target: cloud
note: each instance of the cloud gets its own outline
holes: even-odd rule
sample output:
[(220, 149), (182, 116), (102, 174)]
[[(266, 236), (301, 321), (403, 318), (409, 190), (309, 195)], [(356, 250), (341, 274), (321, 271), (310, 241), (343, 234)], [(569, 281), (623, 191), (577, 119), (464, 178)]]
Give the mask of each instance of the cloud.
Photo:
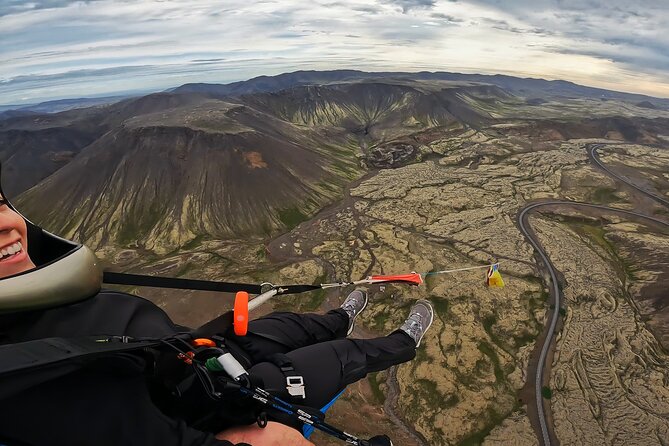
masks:
[(401, 8), (403, 13), (406, 13), (412, 10), (419, 9), (432, 9), (436, 4), (436, 0), (382, 0), (382, 3), (397, 6)]
[(464, 22), (464, 20), (460, 18), (458, 18), (452, 15), (441, 13), (431, 13), (430, 16), (431, 18), (443, 20), (447, 22), (454, 23), (460, 23)]
[(75, 2), (72, 0), (36, 0), (32, 1), (16, 0), (3, 0), (2, 4), (0, 4), (0, 16), (23, 13), (43, 9), (48, 9), (65, 7)]
[[(534, 0), (531, 8), (527, 8), (527, 2), (523, 0), (506, 0), (502, 2), (495, 0), (469, 0), (474, 4), (480, 5), (506, 17), (505, 20), (494, 20), (493, 28), (521, 34), (537, 34), (557, 36), (561, 38), (562, 42), (550, 42), (544, 49), (563, 54), (580, 55), (597, 58), (625, 65), (626, 69), (642, 69), (660, 70), (669, 68), (669, 35), (663, 31), (669, 28), (669, 11), (664, 0), (647, 0), (639, 2), (630, 2), (626, 0), (592, 0), (588, 1), (576, 0)], [(522, 26), (510, 25), (506, 20), (513, 20)]]
[(0, 0), (0, 96), (7, 104), (21, 100), (114, 93), (121, 90), (164, 89), (186, 82), (227, 82), (300, 69), (418, 70), (499, 73), (570, 80), (600, 87), (669, 95), (669, 36), (662, 31), (669, 28), (669, 14), (659, 0), (628, 3), (621, 0), (534, 0), (530, 9), (525, 0), (472, 0), (455, 2), (440, 0), (291, 0), (252, 2), (244, 0), (158, 0), (32, 1)]

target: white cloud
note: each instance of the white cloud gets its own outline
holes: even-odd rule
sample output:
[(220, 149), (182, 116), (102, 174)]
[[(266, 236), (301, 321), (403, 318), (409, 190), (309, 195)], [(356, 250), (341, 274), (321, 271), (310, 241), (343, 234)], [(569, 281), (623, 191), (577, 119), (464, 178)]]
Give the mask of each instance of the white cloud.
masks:
[[(22, 97), (40, 98), (111, 93), (121, 90), (161, 89), (187, 82), (225, 82), (298, 69), (436, 70), (511, 74), (555, 79), (562, 78), (594, 86), (669, 96), (669, 38), (663, 34), (669, 15), (654, 1), (640, 1), (632, 6), (619, 0), (611, 0), (605, 9), (597, 2), (536, 0), (530, 11), (522, 1), (475, 0), (464, 2), (421, 0), (294, 0), (268, 1), (214, 0), (36, 1), (34, 5), (13, 0), (0, 11), (0, 90), (4, 102), (20, 101)], [(117, 67), (131, 67), (126, 70), (108, 71)]]

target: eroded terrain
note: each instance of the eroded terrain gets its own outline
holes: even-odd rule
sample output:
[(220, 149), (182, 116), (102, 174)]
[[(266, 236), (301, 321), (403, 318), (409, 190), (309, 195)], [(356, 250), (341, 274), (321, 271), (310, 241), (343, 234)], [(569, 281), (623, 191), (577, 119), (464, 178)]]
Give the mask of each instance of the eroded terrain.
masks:
[[(389, 273), (414, 270), (422, 272), (498, 259), (502, 262), (508, 285), (504, 290), (489, 290), (482, 286), (483, 276), (475, 273), (460, 273), (456, 276), (432, 278), (424, 289), (399, 289), (388, 286), (384, 292), (376, 292), (365, 317), (368, 327), (385, 334), (401, 322), (411, 299), (427, 296), (436, 304), (438, 317), (418, 361), (398, 367), (400, 390), (399, 404), (405, 419), (432, 444), (476, 443), (484, 439), (491, 444), (513, 440), (520, 444), (536, 444), (536, 439), (516, 394), (526, 381), (526, 368), (533, 341), (544, 319), (546, 293), (536, 279), (531, 250), (515, 227), (515, 216), (520, 206), (528, 201), (547, 198), (565, 198), (589, 202), (619, 201), (620, 208), (631, 207), (624, 192), (615, 192), (615, 183), (587, 163), (585, 141), (557, 142), (541, 151), (527, 152), (507, 141), (472, 132), (457, 140), (439, 141), (423, 149), (439, 155), (427, 161), (399, 169), (383, 171), (353, 188), (345, 206), (326, 212), (269, 246), (278, 257), (313, 253), (340, 277), (360, 277), (370, 272)], [(575, 274), (582, 274), (581, 293), (589, 293), (592, 287), (586, 270)], [(659, 253), (656, 239), (649, 242)]]
[[(197, 244), (137, 268), (137, 251), (109, 249), (102, 253), (109, 263), (133, 265), (135, 270), (167, 275), (255, 282), (270, 280), (276, 283), (317, 282), (363, 277), (371, 273), (425, 272), (500, 260), (507, 285), (504, 289), (486, 289), (482, 270), (430, 277), (424, 287), (370, 287), (370, 304), (355, 335), (365, 337), (387, 334), (399, 326), (415, 298), (429, 298), (438, 314), (415, 361), (400, 366), (391, 373), (376, 373), (350, 388), (330, 412), (331, 420), (363, 436), (387, 431), (399, 445), (503, 444), (538, 445), (521, 393), (528, 379), (526, 367), (550, 306), (531, 250), (514, 223), (518, 209), (529, 201), (558, 198), (605, 204), (625, 209), (635, 208), (634, 196), (589, 163), (584, 140), (529, 143), (496, 131), (470, 131), (420, 146), (423, 162), (367, 175), (350, 187), (341, 201), (268, 244), (261, 239)], [(661, 302), (667, 274), (668, 236), (653, 228), (610, 216), (603, 228), (593, 216), (586, 218), (572, 211), (560, 219), (552, 213), (530, 219), (556, 266), (565, 276), (565, 325), (558, 338), (551, 381), (555, 431), (562, 444), (660, 444), (668, 435), (666, 356), (658, 340), (666, 337), (666, 312)], [(147, 294), (176, 316), (178, 322), (194, 325), (231, 305), (207, 293), (186, 293), (175, 303), (167, 292), (151, 291)], [(274, 307), (309, 310), (332, 308), (340, 303), (343, 291), (281, 298)], [(643, 205), (661, 217), (662, 207), (651, 202)], [(315, 444), (334, 445), (336, 441), (317, 435)]]
[[(657, 234), (658, 229), (630, 223), (614, 216), (602, 227), (593, 219), (582, 221), (576, 218), (559, 221), (536, 217), (532, 222), (554, 265), (564, 274), (566, 307), (563, 329), (558, 337), (551, 379), (552, 395), (551, 402), (557, 435), (562, 444), (662, 444), (669, 436), (669, 401), (667, 355), (645, 322), (637, 304), (644, 281), (654, 283), (654, 275), (667, 273), (666, 253), (669, 241), (669, 233)], [(645, 246), (647, 257), (644, 263), (631, 261), (630, 249), (638, 249), (638, 245)], [(631, 273), (630, 269), (639, 272), (638, 278)]]

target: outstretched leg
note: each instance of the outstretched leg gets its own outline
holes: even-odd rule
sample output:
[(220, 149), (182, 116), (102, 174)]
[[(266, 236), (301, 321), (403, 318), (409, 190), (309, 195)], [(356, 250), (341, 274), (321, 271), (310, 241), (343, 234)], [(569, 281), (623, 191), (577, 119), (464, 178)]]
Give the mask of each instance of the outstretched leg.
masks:
[(268, 356), (278, 353), (286, 353), (302, 347), (328, 341), (346, 336), (349, 318), (345, 311), (338, 309), (329, 312), (323, 315), (313, 314), (300, 314), (285, 312), (276, 312), (259, 319), (250, 321), (247, 336), (236, 336), (231, 328), (225, 333), (225, 337), (231, 350), (235, 356), (242, 355), (252, 364), (265, 360)]
[(368, 373), (384, 370), (391, 366), (411, 360), (415, 357), (415, 351), (433, 320), (433, 308), (427, 300), (419, 300), (412, 307), (409, 315), (400, 329), (387, 336), (368, 340), (356, 339), (340, 339), (312, 345), (295, 350), (283, 355), (289, 364), (276, 365), (277, 361), (257, 363), (249, 371), (251, 376), (261, 378), (266, 389), (277, 396), (285, 398), (289, 397), (288, 389), (295, 380), (303, 383), (303, 391), (293, 393), (293, 398), (298, 393), (304, 397), (292, 399), (298, 404), (318, 408), (323, 406), (348, 385), (365, 377)]
[[(294, 370), (290, 373), (303, 378), (306, 398), (292, 400), (299, 404), (319, 408), (323, 406), (348, 385), (365, 377), (368, 373), (384, 370), (391, 366), (411, 360), (415, 357), (416, 341), (404, 331), (398, 330), (388, 336), (368, 340), (356, 339), (340, 339), (308, 346), (290, 352), (285, 355), (290, 361)], [(262, 362), (253, 366), (249, 371), (252, 377), (261, 378), (266, 389), (279, 397), (288, 398), (287, 377), (276, 364), (268, 362)]]
[(231, 327), (224, 335), (235, 356), (241, 356), (247, 360), (247, 364), (253, 364), (266, 360), (268, 356), (278, 353), (286, 353), (307, 346), (346, 337), (352, 329), (355, 317), (366, 307), (367, 297), (365, 293), (359, 290), (354, 290), (347, 298), (339, 309), (330, 311), (324, 315), (314, 314), (300, 314), (285, 312), (276, 312), (250, 322), (247, 335), (242, 337), (235, 335)]

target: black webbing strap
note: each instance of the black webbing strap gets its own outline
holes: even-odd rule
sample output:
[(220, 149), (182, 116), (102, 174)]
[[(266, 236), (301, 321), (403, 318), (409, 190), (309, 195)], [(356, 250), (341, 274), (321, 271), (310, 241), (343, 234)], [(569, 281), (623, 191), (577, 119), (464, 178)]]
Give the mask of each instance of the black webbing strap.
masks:
[(306, 399), (306, 394), (305, 385), (303, 376), (297, 374), (290, 359), (286, 354), (280, 353), (275, 353), (267, 357), (266, 361), (272, 363), (278, 367), (283, 375), (286, 377), (286, 389), (291, 398), (299, 402), (298, 398)]
[(289, 380), (294, 377), (300, 376), (294, 370), (293, 364), (289, 357), (285, 354), (281, 353), (275, 353), (266, 357), (266, 361), (271, 363), (277, 366), (285, 377)]
[(293, 364), (289, 357), (285, 354), (281, 353), (275, 353), (266, 357), (266, 361), (272, 363), (278, 367), (286, 376), (295, 376)]
[(15, 374), (30, 369), (34, 369), (72, 360), (88, 358), (104, 354), (133, 351), (158, 345), (159, 341), (142, 341), (122, 342), (126, 338), (114, 337), (97, 337), (95, 338), (47, 338), (0, 346), (0, 376)]
[[(123, 273), (105, 271), (103, 274), (103, 282), (109, 284), (143, 286), (165, 288), (197, 290), (224, 292), (234, 293), (240, 291), (244, 291), (254, 294), (262, 294), (261, 285), (188, 279), (163, 277)], [(294, 294), (321, 289), (321, 285), (288, 285), (277, 287), (279, 290), (279, 295)]]
[(161, 277), (122, 273), (105, 271), (103, 274), (103, 282), (108, 284), (127, 285), (167, 288), (198, 290), (208, 291), (227, 292), (232, 293), (240, 291), (246, 291), (253, 294), (261, 294), (261, 286), (253, 284), (234, 283), (211, 281), (189, 279)]

